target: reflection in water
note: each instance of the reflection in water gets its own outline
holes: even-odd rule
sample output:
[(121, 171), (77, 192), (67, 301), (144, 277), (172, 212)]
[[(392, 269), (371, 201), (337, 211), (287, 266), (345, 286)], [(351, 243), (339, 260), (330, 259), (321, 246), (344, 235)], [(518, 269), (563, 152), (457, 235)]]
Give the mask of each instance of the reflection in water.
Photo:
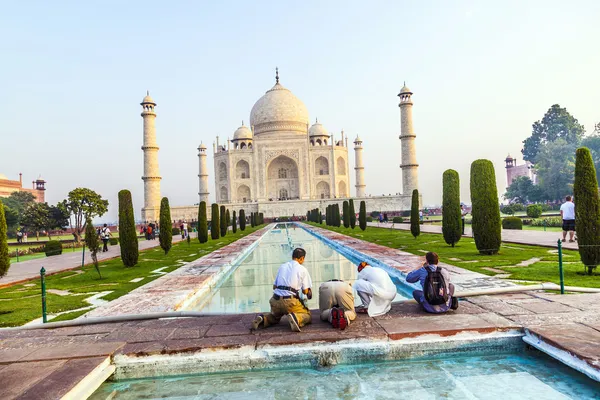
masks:
[[(308, 270), (313, 282), (313, 298), (307, 303), (310, 309), (318, 309), (318, 288), (321, 283), (333, 279), (341, 279), (352, 282), (356, 279), (357, 271), (356, 266), (349, 260), (323, 242), (299, 228), (286, 230), (282, 224), (267, 234), (261, 241), (255, 249), (227, 279), (204, 307), (198, 305), (198, 309), (208, 312), (242, 313), (253, 312), (265, 312), (270, 310), (269, 301), (273, 292), (272, 286), (278, 269), (281, 264), (290, 260), (292, 251), (296, 247), (303, 247), (307, 252), (306, 259), (304, 265)], [(293, 248), (289, 246), (288, 231), (290, 236)], [(355, 296), (358, 305), (360, 300)], [(399, 294), (397, 299), (402, 298)]]

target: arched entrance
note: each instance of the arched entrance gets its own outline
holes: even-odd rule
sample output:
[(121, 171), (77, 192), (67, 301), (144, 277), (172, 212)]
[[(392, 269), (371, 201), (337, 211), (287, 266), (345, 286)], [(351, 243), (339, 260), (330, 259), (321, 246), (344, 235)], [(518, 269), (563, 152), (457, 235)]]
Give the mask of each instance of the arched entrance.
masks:
[(251, 201), (251, 193), (250, 188), (246, 185), (240, 185), (237, 190), (237, 201), (245, 203)]
[(330, 198), (330, 185), (326, 182), (322, 181), (317, 184), (316, 188), (317, 196), (318, 199), (325, 199)]
[(344, 181), (340, 181), (339, 184), (338, 197), (343, 198), (348, 197), (346, 184)]
[(271, 161), (267, 169), (267, 197), (272, 201), (278, 200), (299, 199), (299, 180), (298, 167), (295, 161), (286, 156), (280, 155)]

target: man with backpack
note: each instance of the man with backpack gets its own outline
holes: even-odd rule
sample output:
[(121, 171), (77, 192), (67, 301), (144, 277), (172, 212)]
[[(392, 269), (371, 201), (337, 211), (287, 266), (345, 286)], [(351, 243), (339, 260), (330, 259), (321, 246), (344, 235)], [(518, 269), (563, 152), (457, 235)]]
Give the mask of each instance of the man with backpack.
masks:
[(108, 244), (110, 236), (112, 236), (110, 230), (107, 225), (108, 224), (104, 224), (102, 229), (100, 231), (100, 237), (103, 243), (103, 252), (108, 252)]
[(458, 299), (453, 297), (454, 291), (454, 286), (450, 281), (450, 277), (447, 270), (438, 266), (439, 258), (437, 254), (429, 251), (426, 255), (426, 261), (421, 268), (412, 271), (406, 276), (406, 281), (410, 283), (420, 282), (423, 290), (417, 290), (413, 291), (413, 298), (423, 307), (426, 312), (433, 313), (442, 313), (447, 312), (450, 308), (454, 310), (458, 308)]

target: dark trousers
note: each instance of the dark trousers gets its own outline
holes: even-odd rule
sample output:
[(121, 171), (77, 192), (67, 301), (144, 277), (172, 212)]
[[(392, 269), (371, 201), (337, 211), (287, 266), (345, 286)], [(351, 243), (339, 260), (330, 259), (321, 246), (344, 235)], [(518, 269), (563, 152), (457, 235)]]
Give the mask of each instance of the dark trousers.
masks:
[(108, 245), (109, 239), (102, 239), (103, 243), (103, 252), (108, 252)]
[(460, 219), (462, 220), (462, 235), (466, 234), (465, 233), (465, 218)]

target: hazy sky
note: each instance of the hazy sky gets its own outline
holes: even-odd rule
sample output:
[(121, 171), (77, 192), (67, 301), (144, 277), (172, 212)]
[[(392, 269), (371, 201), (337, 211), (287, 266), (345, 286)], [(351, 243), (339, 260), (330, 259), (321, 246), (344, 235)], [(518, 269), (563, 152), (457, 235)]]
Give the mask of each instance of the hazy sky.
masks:
[[(469, 202), (468, 175), (471, 161), (483, 157), (494, 161), (500, 193), (507, 186), (503, 160), (509, 152), (521, 161), (521, 142), (531, 133), (531, 126), (555, 102), (565, 107), (591, 132), (595, 123), (600, 121), (600, 1), (444, 1), (251, 2), (203, 1), (2, 2), (0, 17), (0, 172), (16, 180), (20, 171), (28, 183), (40, 174), (47, 180), (47, 201), (56, 203), (75, 187), (91, 187), (110, 201), (110, 211), (104, 220), (116, 220), (117, 190), (131, 189), (138, 218), (143, 204), (142, 159), (142, 123), (140, 102), (148, 89), (158, 105), (156, 121), (163, 195), (170, 197), (171, 205), (186, 205), (198, 202), (198, 144), (203, 140), (211, 150), (215, 135), (230, 137), (243, 120), (247, 122), (254, 102), (274, 84), (274, 68), (279, 66), (282, 83), (306, 104), (312, 121), (315, 117), (338, 136), (342, 129), (353, 139), (359, 133), (364, 142), (367, 192), (376, 195), (400, 192), (401, 188), (398, 93), (404, 81), (412, 89), (421, 192), (426, 205), (440, 204), (442, 172), (450, 167), (460, 172), (463, 201)], [(209, 157), (211, 199), (215, 195), (211, 153)], [(354, 167), (354, 153), (350, 152), (350, 167)]]

